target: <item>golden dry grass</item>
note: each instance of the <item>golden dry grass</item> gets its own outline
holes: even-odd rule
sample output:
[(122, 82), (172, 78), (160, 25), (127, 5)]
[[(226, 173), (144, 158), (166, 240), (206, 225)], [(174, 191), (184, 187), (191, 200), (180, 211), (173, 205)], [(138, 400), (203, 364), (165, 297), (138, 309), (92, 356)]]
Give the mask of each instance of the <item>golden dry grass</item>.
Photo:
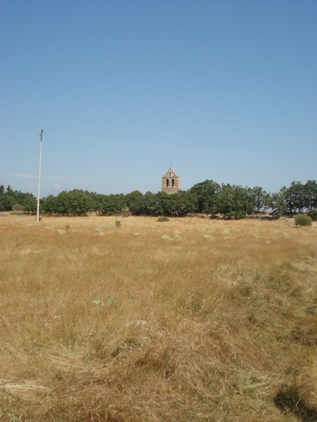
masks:
[(6, 421), (254, 421), (314, 421), (317, 414), (317, 227), (295, 228), (293, 221), (214, 221), (195, 218), (175, 219), (162, 223), (153, 218), (130, 217), (121, 219), (121, 227), (117, 227), (115, 217), (45, 218), (37, 225), (32, 217), (10, 217), (0, 218), (0, 303), (1, 309), (0, 336), (0, 419)]

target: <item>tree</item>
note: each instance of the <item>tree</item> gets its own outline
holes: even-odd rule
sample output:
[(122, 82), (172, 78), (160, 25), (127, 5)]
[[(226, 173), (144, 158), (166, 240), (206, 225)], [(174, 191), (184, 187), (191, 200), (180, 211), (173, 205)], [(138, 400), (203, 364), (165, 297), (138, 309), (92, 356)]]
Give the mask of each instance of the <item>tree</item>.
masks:
[(55, 198), (50, 195), (49, 197), (45, 199), (43, 203), (44, 209), (47, 212), (56, 214), (85, 215), (92, 209), (92, 202), (90, 197), (85, 192), (81, 190), (76, 189), (68, 192), (66, 191), (60, 192), (56, 198)]
[(34, 214), (35, 214), (37, 206), (37, 202), (35, 197), (33, 194), (29, 193), (26, 193), (23, 202), (23, 209), (25, 213)]
[(246, 214), (248, 214), (252, 212), (252, 206), (248, 193), (248, 189), (250, 188), (245, 188), (241, 186), (238, 186), (234, 185), (233, 187), (234, 203), (234, 217), (238, 219), (243, 218), (244, 218)]
[(317, 209), (317, 182), (314, 180), (309, 180), (305, 183), (304, 188), (304, 205), (306, 209), (310, 210)]
[(43, 198), (42, 202), (42, 206), (39, 208), (42, 209), (45, 213), (50, 214), (56, 214), (58, 213), (57, 198), (52, 195), (47, 196), (49, 197)]
[(169, 212), (169, 206), (171, 199), (172, 196), (176, 194), (171, 195), (163, 191), (161, 191), (156, 194), (156, 214), (154, 215), (170, 215)]
[(126, 195), (126, 203), (128, 207), (130, 212), (135, 215), (140, 215), (142, 214), (143, 200), (143, 195), (140, 191), (136, 190)]
[(285, 199), (286, 187), (282, 187), (278, 193), (271, 193), (270, 198), (269, 205), (272, 210), (273, 213), (279, 216), (283, 214), (285, 211), (287, 207)]
[(197, 202), (195, 211), (200, 213), (213, 214), (217, 213), (218, 201), (218, 195), (220, 191), (220, 185), (212, 180), (205, 180), (205, 181), (194, 185), (193, 187), (189, 189), (190, 193), (195, 195), (197, 199)]
[(302, 213), (304, 208), (305, 208), (305, 189), (304, 185), (300, 182), (293, 181), (290, 187), (286, 190), (285, 195), (285, 200), (288, 210), (293, 213), (299, 212)]
[(218, 195), (218, 206), (217, 211), (222, 214), (229, 217), (233, 215), (234, 213), (234, 201), (233, 190), (230, 184), (222, 184), (221, 187), (220, 191)]
[(307, 214), (312, 220), (313, 221), (317, 221), (317, 210), (310, 210)]
[(142, 202), (142, 206), (140, 211), (142, 215), (150, 215), (154, 216), (159, 215), (161, 210), (157, 200), (157, 196), (149, 191), (148, 191), (143, 195)]
[(248, 193), (248, 189), (238, 186), (227, 184), (226, 185), (222, 184), (221, 189), (218, 196), (218, 211), (222, 214), (227, 217), (242, 218), (252, 209), (252, 203), (250, 206), (250, 199)]
[(0, 190), (0, 211), (12, 211), (13, 207), (17, 210), (18, 209), (27, 213), (33, 213), (36, 208), (36, 199), (33, 194), (29, 193), (24, 193), (20, 191), (13, 190), (9, 184), (5, 192), (4, 185), (1, 185)]
[(180, 191), (170, 196), (168, 203), (169, 207), (169, 215), (180, 216), (184, 216), (195, 211), (197, 207), (197, 199), (196, 195), (190, 192)]
[(112, 194), (108, 195), (99, 195), (97, 202), (97, 208), (98, 212), (102, 215), (111, 215), (120, 213), (124, 209), (126, 204), (125, 197), (123, 194)]
[(91, 201), (91, 210), (95, 211), (97, 214), (98, 210), (98, 200), (101, 195), (98, 194), (94, 192), (90, 192), (86, 190), (87, 191), (84, 191), (85, 194), (90, 197)]
[(0, 211), (10, 211), (12, 210), (13, 202), (12, 198), (8, 195), (6, 193), (1, 195), (0, 196)]
[(248, 192), (250, 200), (249, 204), (252, 208), (253, 213), (254, 212), (261, 212), (265, 211), (265, 209), (269, 208), (269, 194), (260, 187), (258, 186), (252, 188), (248, 188)]

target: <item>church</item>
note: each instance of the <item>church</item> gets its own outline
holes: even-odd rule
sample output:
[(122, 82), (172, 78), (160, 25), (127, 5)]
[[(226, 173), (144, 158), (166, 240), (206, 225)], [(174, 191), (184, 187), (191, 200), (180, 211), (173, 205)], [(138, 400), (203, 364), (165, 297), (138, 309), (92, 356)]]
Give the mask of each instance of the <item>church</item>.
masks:
[(169, 194), (173, 194), (178, 192), (180, 189), (180, 177), (175, 171), (171, 165), (167, 172), (163, 175), (162, 180), (162, 184), (161, 191), (163, 191)]

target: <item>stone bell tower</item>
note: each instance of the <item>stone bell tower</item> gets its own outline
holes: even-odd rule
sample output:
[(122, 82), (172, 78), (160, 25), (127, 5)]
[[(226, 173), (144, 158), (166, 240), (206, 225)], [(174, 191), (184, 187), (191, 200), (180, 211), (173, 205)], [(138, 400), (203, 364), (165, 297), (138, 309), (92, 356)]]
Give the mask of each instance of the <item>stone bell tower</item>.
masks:
[(180, 177), (175, 171), (171, 165), (169, 169), (163, 176), (162, 179), (162, 184), (161, 191), (163, 191), (169, 194), (173, 194), (178, 192), (180, 189)]

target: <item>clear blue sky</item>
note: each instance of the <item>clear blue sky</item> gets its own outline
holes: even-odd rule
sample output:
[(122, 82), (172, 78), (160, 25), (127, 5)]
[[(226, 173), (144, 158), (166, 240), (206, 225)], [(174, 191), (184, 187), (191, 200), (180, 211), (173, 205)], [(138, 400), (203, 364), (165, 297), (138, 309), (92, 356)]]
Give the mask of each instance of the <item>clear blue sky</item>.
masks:
[(317, 180), (317, 0), (33, 0), (0, 0), (0, 184), (10, 185), (15, 189), (36, 194), (40, 132), (44, 128), (42, 164), (41, 197), (77, 188), (100, 193), (128, 193), (134, 190), (158, 192), (161, 186), (161, 178), (171, 164), (181, 177), (181, 187), (185, 190), (206, 179), (249, 187), (260, 186), (268, 192), (275, 192), (294, 181)]

